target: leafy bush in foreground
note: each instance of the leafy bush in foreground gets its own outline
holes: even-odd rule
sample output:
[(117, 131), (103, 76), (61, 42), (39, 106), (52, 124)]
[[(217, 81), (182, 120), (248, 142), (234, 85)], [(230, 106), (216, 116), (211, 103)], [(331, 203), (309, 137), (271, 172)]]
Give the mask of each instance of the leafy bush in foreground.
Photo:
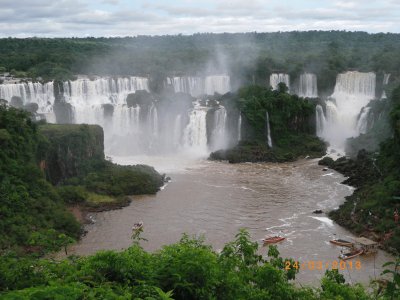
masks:
[[(257, 242), (252, 242), (247, 231), (240, 231), (236, 236), (235, 240), (225, 245), (221, 253), (217, 254), (200, 239), (193, 239), (184, 235), (179, 243), (166, 246), (154, 253), (145, 252), (137, 242), (123, 252), (109, 251), (101, 251), (91, 256), (85, 257), (72, 256), (64, 261), (20, 259), (10, 256), (0, 257), (0, 298), (6, 299), (179, 299), (294, 299), (374, 299), (359, 285), (352, 286), (345, 283), (343, 276), (336, 271), (328, 271), (321, 282), (321, 288), (297, 287), (289, 281), (295, 278), (297, 271), (284, 269), (284, 258), (280, 257), (276, 246), (270, 246), (267, 257), (260, 256)], [(378, 299), (390, 299), (381, 293)]]

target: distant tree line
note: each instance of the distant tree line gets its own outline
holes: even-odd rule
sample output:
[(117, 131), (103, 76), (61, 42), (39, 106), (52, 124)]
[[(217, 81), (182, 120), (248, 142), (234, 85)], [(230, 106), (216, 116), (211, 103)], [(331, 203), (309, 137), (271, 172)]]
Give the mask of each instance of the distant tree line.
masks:
[(295, 32), (218, 34), (206, 33), (190, 35), (143, 36), (114, 38), (32, 38), (24, 39), (10, 38), (0, 39), (0, 68), (19, 76), (36, 78), (40, 77), (44, 80), (55, 79), (64, 80), (70, 78), (74, 74), (121, 75), (149, 75), (155, 77), (162, 75), (185, 75), (206, 72), (228, 72), (239, 85), (252, 82), (265, 84), (269, 73), (278, 71), (288, 73), (294, 78), (304, 71), (312, 72), (318, 75), (318, 84), (321, 90), (331, 90), (337, 73), (350, 69), (379, 72), (398, 73), (400, 69), (400, 34), (387, 33), (371, 34), (363, 32), (331, 31), (315, 31), (301, 32)]

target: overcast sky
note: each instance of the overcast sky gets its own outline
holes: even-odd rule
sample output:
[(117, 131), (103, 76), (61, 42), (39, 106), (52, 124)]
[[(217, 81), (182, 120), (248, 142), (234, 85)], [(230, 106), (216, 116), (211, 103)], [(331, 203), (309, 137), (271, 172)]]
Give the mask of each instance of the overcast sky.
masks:
[(400, 0), (289, 0), (167, 0), (163, 1), (159, 0), (0, 0), (0, 37), (29, 37), (33, 36), (48, 37), (122, 36), (178, 34), (190, 34), (200, 32), (261, 32), (303, 30), (340, 30), (378, 32), (400, 32)]

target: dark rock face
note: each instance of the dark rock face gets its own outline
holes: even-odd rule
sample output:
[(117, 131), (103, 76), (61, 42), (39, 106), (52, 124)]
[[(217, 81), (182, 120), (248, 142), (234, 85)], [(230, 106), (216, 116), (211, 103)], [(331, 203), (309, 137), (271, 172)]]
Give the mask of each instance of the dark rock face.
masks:
[(73, 109), (71, 105), (71, 104), (64, 102), (55, 102), (53, 106), (53, 108), (56, 118), (58, 124), (71, 124), (73, 121)]
[(144, 90), (139, 90), (134, 93), (128, 94), (126, 101), (129, 108), (130, 107), (134, 107), (138, 105), (142, 108), (142, 107), (151, 105), (151, 104), (154, 100), (151, 94)]
[(12, 96), (10, 103), (10, 105), (16, 108), (22, 108), (23, 106), (23, 102), (21, 98), (21, 97), (16, 96)]
[(73, 122), (73, 115), (72, 111), (73, 109), (71, 105), (71, 104), (65, 102), (64, 95), (64, 87), (63, 82), (59, 81), (55, 81), (53, 87), (54, 85), (54, 93), (55, 101), (53, 107), (54, 112), (56, 117), (56, 120), (58, 124), (69, 124)]
[(64, 85), (62, 81), (54, 81), (54, 86), (53, 84), (54, 90), (54, 94), (56, 104), (58, 102), (65, 102), (64, 95)]
[(39, 108), (39, 107), (37, 103), (29, 103), (25, 105), (24, 104), (23, 109), (31, 113), (36, 113)]
[(86, 168), (95, 163), (103, 161), (104, 157), (104, 136), (102, 128), (96, 125), (44, 125), (39, 127), (40, 131), (48, 140), (42, 155), (44, 157), (45, 165), (44, 169), (48, 180), (53, 184), (57, 184), (69, 178), (78, 176), (84, 173)]
[(376, 179), (379, 177), (379, 172), (374, 166), (373, 161), (371, 157), (365, 150), (361, 150), (358, 154), (356, 160), (350, 159), (345, 158), (347, 157), (341, 157), (335, 161), (331, 158), (325, 157), (317, 163), (320, 165), (324, 165), (341, 173), (349, 178), (344, 181), (343, 184), (347, 184), (355, 187), (359, 187), (364, 184), (368, 181)]
[(103, 104), (102, 106), (104, 115), (106, 117), (110, 117), (110, 119), (113, 115), (114, 111), (114, 106), (111, 104)]

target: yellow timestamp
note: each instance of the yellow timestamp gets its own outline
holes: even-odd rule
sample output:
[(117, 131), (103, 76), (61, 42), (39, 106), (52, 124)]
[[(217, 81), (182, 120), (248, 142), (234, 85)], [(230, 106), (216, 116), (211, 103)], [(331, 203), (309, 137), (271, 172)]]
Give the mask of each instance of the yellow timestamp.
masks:
[(338, 260), (329, 261), (323, 262), (325, 261), (317, 261), (311, 260), (306, 262), (292, 261), (287, 260), (285, 263), (285, 270), (289, 271), (289, 270), (293, 269), (300, 270), (327, 270), (331, 269), (346, 270), (361, 270), (362, 266), (361, 261), (357, 260), (358, 261), (345, 261), (341, 260), (337, 261)]

